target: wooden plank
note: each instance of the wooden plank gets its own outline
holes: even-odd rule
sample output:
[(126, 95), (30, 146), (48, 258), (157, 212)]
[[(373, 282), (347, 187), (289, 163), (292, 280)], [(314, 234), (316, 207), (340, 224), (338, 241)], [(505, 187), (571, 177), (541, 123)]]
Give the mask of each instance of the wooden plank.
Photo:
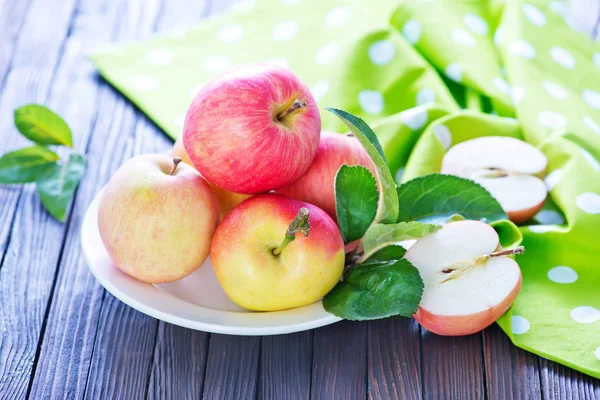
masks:
[(423, 377), (423, 394), (425, 399), (485, 399), (484, 372), (484, 365), (482, 357), (482, 337), (481, 333), (460, 337), (445, 337), (436, 335), (421, 328)]
[(411, 318), (392, 318), (388, 319), (368, 322), (368, 399), (422, 399), (421, 347), (419, 325)]
[(541, 385), (542, 397), (546, 400), (579, 399), (594, 400), (600, 399), (600, 380), (596, 379), (564, 366), (539, 356), (539, 360), (541, 375)]
[(541, 398), (540, 379), (538, 361), (536, 356), (513, 345), (508, 336), (495, 324), (483, 331), (483, 338), (487, 393), (489, 398), (494, 399), (498, 398), (509, 399), (537, 399)]
[(310, 393), (312, 362), (312, 353), (313, 341), (312, 332), (306, 331), (286, 335), (268, 336), (262, 337), (260, 360), (261, 358), (260, 369), (259, 398), (279, 400), (304, 399), (310, 398)]
[(13, 57), (13, 53), (17, 44), (19, 34), (23, 26), (30, 2), (29, 0), (22, 1), (0, 2), (0, 93), (2, 90), (7, 74), (11, 67), (11, 62)]
[(203, 395), (203, 399), (238, 399), (242, 400), (256, 398), (260, 348), (260, 337), (233, 336), (212, 334), (210, 338), (209, 350), (206, 368), (205, 386)]
[(313, 363), (313, 371), (311, 393), (311, 398), (316, 399), (332, 399), (332, 398), (349, 400), (356, 399), (364, 399), (367, 394), (367, 356), (366, 352), (367, 344), (367, 323), (359, 322), (342, 321), (335, 324), (314, 330)]

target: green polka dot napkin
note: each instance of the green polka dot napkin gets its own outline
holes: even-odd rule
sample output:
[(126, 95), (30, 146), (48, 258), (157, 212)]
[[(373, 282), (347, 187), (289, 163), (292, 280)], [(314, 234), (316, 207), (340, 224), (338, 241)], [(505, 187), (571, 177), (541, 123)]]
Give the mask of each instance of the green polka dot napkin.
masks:
[[(573, 28), (566, 2), (554, 0), (504, 1), (425, 1), (259, 0), (241, 3), (232, 10), (185, 32), (103, 50), (92, 57), (102, 75), (143, 110), (172, 137), (180, 135), (187, 106), (202, 85), (231, 66), (264, 60), (292, 68), (309, 86), (320, 105), (337, 107), (361, 116), (374, 126), (398, 182), (439, 170), (444, 152), (452, 145), (483, 135), (500, 135), (521, 138), (540, 148), (549, 158), (546, 183), (550, 192), (549, 200), (530, 225), (522, 227), (527, 252), (518, 258), (523, 272), (523, 288), (514, 305), (498, 322), (516, 345), (599, 378), (600, 373), (600, 45)], [(328, 130), (343, 131), (343, 127), (330, 113), (323, 112), (323, 127)]]

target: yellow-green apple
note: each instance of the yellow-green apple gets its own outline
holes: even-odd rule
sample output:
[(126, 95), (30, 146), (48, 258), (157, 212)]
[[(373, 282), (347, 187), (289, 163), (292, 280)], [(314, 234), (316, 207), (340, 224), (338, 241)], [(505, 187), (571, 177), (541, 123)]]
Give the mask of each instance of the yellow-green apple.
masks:
[(436, 334), (449, 336), (468, 335), (479, 331), (490, 325), (506, 312), (517, 296), (521, 286), (521, 272), (517, 262), (508, 255), (523, 253), (523, 247), (507, 250), (500, 250), (498, 234), (492, 227), (482, 222), (465, 220), (446, 224), (436, 233), (419, 240), (408, 249), (405, 256), (419, 271), (425, 285), (422, 300), (414, 317), (423, 327)]
[(480, 184), (489, 191), (491, 195), (495, 197), (513, 222), (522, 223), (531, 219), (542, 207), (547, 195), (547, 187), (542, 179), (547, 165), (547, 158), (542, 152), (533, 146), (521, 140), (510, 137), (486, 136), (462, 142), (450, 148), (443, 159), (441, 172), (470, 179)]
[(315, 156), (321, 128), (320, 114), (316, 103), (307, 86), (289, 70), (273, 64), (251, 64), (236, 68), (218, 77), (203, 87), (193, 100), (187, 112), (184, 126), (183, 143), (192, 163), (207, 180), (225, 189), (236, 193), (253, 194), (266, 192), (292, 183), (306, 171)]
[(308, 170), (296, 182), (275, 191), (288, 197), (314, 204), (328, 213), (336, 221), (335, 178), (340, 167), (345, 164), (349, 166), (360, 165), (367, 167), (376, 176), (372, 161), (365, 150), (356, 138), (352, 136), (322, 131), (316, 155)]
[[(250, 197), (251, 195), (235, 193), (222, 188), (208, 181), (207, 182), (213, 191), (217, 199), (219, 206), (221, 220), (227, 214), (236, 206), (246, 199)], [(191, 166), (194, 166), (184, 148), (182, 138), (178, 138), (175, 142), (171, 152), (172, 157), (181, 158), (183, 162)]]
[(337, 225), (324, 211), (313, 205), (274, 194), (264, 194), (254, 196), (240, 204), (229, 213), (217, 228), (212, 242), (210, 254), (215, 273), (226, 294), (237, 304), (249, 310), (264, 311), (275, 311), (308, 305), (320, 299), (334, 287), (343, 273), (345, 258), (343, 241)]
[(208, 255), (212, 237), (219, 221), (219, 211), (217, 201), (210, 187), (194, 168), (168, 156), (153, 154), (136, 156), (124, 163), (117, 171), (107, 185), (99, 206), (98, 221), (100, 235), (108, 253), (118, 268), (136, 279), (150, 283), (163, 283), (178, 280), (188, 275), (200, 267)]

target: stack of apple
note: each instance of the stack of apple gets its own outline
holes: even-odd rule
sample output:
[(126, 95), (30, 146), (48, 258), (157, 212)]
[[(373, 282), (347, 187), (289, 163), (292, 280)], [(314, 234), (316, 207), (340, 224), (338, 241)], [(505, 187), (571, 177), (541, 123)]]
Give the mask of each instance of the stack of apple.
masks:
[(289, 70), (268, 63), (242, 66), (223, 75), (205, 86), (192, 101), (187, 114), (183, 136), (173, 147), (173, 158), (162, 155), (142, 155), (129, 160), (117, 171), (104, 192), (99, 209), (99, 229), (104, 244), (114, 263), (124, 272), (139, 280), (150, 283), (170, 282), (187, 276), (201, 266), (209, 254), (217, 277), (225, 292), (235, 303), (250, 310), (271, 311), (303, 306), (318, 301), (334, 287), (343, 273), (345, 260), (344, 244), (336, 222), (334, 184), (335, 176), (341, 165), (362, 165), (373, 169), (370, 159), (355, 137), (321, 131), (321, 120), (317, 105), (307, 86)]

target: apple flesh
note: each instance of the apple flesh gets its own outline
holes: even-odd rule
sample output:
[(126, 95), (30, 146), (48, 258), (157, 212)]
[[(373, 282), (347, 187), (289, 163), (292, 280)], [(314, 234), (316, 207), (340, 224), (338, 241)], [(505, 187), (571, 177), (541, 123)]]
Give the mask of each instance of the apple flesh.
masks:
[[(213, 191), (218, 201), (220, 213), (220, 218), (222, 219), (236, 206), (251, 196), (252, 195), (234, 193), (218, 186), (208, 181), (207, 182)], [(194, 166), (186, 152), (181, 137), (175, 142), (171, 152), (171, 156), (181, 158), (183, 162), (191, 166)]]
[[(313, 205), (274, 194), (262, 194), (248, 199), (232, 210), (219, 225), (214, 236), (210, 253), (215, 274), (225, 292), (235, 303), (244, 308), (257, 311), (276, 311), (308, 305), (320, 299), (336, 285), (343, 273), (345, 258), (343, 241), (337, 225), (324, 211)], [(307, 237), (298, 232), (294, 240), (282, 246), (291, 222), (296, 220), (299, 210), (307, 209), (310, 228)]]
[(486, 136), (474, 139), (460, 143), (450, 148), (443, 159), (441, 172), (470, 179), (480, 184), (489, 191), (491, 195), (495, 197), (513, 222), (518, 223), (523, 223), (531, 219), (542, 207), (547, 196), (547, 189), (542, 179), (547, 165), (547, 159), (543, 153), (532, 145), (518, 139), (507, 137)]
[(521, 285), (521, 271), (515, 260), (503, 254), (515, 254), (522, 252), (522, 248), (497, 252), (499, 245), (499, 237), (495, 230), (487, 224), (477, 221), (458, 221), (447, 224), (434, 234), (419, 240), (410, 247), (405, 256), (419, 271), (425, 285), (423, 296), (419, 307), (414, 317), (423, 327), (436, 334), (450, 336), (468, 335), (479, 331), (490, 325), (506, 312), (518, 295)]
[(99, 233), (108, 253), (117, 267), (130, 276), (147, 283), (162, 283), (175, 281), (188, 275), (200, 267), (209, 254), (211, 240), (219, 220), (217, 200), (209, 186), (194, 168), (163, 155), (148, 154), (135, 157), (124, 163), (113, 176), (102, 195), (98, 215)]
[(251, 64), (233, 70), (218, 77), (202, 88), (193, 100), (186, 115), (183, 138), (184, 146), (194, 166), (207, 180), (231, 192), (247, 194), (263, 193), (289, 184), (298, 179), (309, 167), (316, 153), (321, 129), (321, 122), (318, 107), (307, 86), (289, 70), (272, 64)]
[(361, 165), (369, 169), (375, 177), (376, 173), (372, 161), (358, 140), (352, 136), (322, 131), (316, 155), (308, 170), (297, 181), (275, 191), (285, 196), (313, 204), (325, 211), (336, 221), (335, 179), (337, 172), (342, 165)]

